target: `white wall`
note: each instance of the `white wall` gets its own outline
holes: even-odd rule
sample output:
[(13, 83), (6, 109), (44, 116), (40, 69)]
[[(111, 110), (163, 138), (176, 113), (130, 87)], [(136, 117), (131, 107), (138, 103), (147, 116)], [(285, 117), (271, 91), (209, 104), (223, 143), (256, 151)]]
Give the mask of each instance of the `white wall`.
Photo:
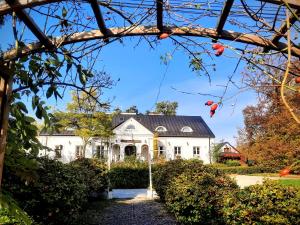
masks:
[[(134, 119), (130, 118), (119, 126), (114, 129), (115, 136), (111, 140), (112, 147), (118, 145), (120, 148), (120, 159), (124, 160), (124, 150), (127, 145), (136, 145), (137, 157), (141, 157), (142, 146), (147, 145), (150, 151), (151, 158), (153, 155), (153, 133), (147, 129)], [(206, 164), (210, 163), (209, 154), (209, 138), (197, 138), (175, 137), (158, 137), (158, 145), (163, 147), (167, 161), (175, 158), (174, 151), (174, 147), (177, 146), (181, 147), (181, 158), (186, 159), (190, 159), (194, 157), (193, 152), (193, 147), (196, 146), (200, 147), (200, 159), (204, 161)], [(83, 145), (81, 138), (77, 136), (39, 136), (38, 138), (42, 144), (52, 149), (54, 149), (56, 145), (63, 145), (62, 156), (61, 161), (68, 162), (75, 160), (76, 156), (75, 150), (77, 145)], [(96, 149), (96, 145), (100, 145), (100, 142), (96, 142), (92, 141), (87, 147), (86, 152), (86, 157), (90, 159), (93, 155), (93, 151)], [(50, 157), (54, 157), (55, 155), (54, 151), (45, 153)], [(132, 125), (136, 128), (132, 130), (126, 129), (128, 125)], [(112, 153), (111, 159), (113, 160), (118, 157)], [(211, 137), (210, 141), (211, 147), (214, 141)], [(45, 155), (44, 151), (39, 155)], [(132, 140), (138, 141), (133, 144)]]
[[(174, 147), (177, 146), (181, 147), (181, 158), (185, 159), (189, 159), (194, 158), (193, 153), (193, 147), (196, 146), (200, 147), (200, 158), (206, 164), (210, 163), (209, 154), (209, 138), (195, 138), (175, 137), (160, 137), (159, 140), (160, 144), (162, 144), (166, 150), (166, 156), (167, 160), (174, 159)], [(210, 142), (210, 146), (215, 141), (211, 137)]]
[[(63, 147), (62, 154), (62, 158), (58, 160), (66, 163), (72, 161), (76, 159), (76, 146), (84, 145), (82, 139), (78, 136), (39, 136), (38, 139), (43, 145), (48, 147), (52, 149), (54, 151), (42, 151), (38, 154), (41, 156), (49, 156), (50, 158), (54, 158), (55, 156), (55, 151), (54, 153), (55, 146), (60, 145), (64, 146)], [(96, 150), (96, 146), (101, 144), (101, 142), (97, 141), (92, 141), (90, 145), (89, 143), (86, 148), (86, 157), (88, 158), (92, 158), (93, 154), (93, 150)], [(104, 145), (103, 142), (102, 145)]]

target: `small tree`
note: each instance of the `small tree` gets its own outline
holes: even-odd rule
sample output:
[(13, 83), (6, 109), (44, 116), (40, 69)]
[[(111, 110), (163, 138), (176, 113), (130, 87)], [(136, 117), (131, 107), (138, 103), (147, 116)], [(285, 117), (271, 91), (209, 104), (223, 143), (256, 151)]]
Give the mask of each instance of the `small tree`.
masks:
[(130, 107), (124, 112), (129, 113), (136, 113), (137, 115), (138, 111), (137, 106), (134, 105)]
[(156, 103), (156, 107), (155, 112), (157, 113), (161, 113), (165, 115), (176, 115), (177, 107), (178, 109), (178, 104), (177, 102), (163, 101), (162, 102), (158, 102)]
[[(85, 157), (86, 149), (89, 142), (94, 138), (100, 138), (101, 140), (105, 140), (105, 143), (108, 143), (108, 139), (113, 135), (111, 121), (111, 116), (103, 112), (99, 111), (100, 109), (96, 101), (92, 97), (88, 96), (81, 92), (78, 96), (73, 92), (72, 98), (72, 102), (67, 105), (67, 112), (58, 112), (54, 113), (55, 118), (61, 126), (65, 128), (67, 127), (75, 129), (75, 134), (82, 138), (83, 144), (83, 157)], [(95, 95), (97, 94), (95, 90)]]

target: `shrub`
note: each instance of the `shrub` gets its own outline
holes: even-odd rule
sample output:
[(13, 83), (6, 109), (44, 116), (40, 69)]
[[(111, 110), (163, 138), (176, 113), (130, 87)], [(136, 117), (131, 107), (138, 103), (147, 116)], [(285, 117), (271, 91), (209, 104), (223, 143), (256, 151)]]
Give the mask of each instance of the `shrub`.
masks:
[(84, 183), (87, 185), (88, 189), (88, 194), (90, 195), (94, 193), (100, 193), (105, 191), (105, 190), (108, 186), (108, 174), (107, 167), (104, 163), (99, 160), (95, 159), (91, 159), (84, 158), (76, 160), (70, 163), (70, 165), (78, 170), (80, 170), (80, 172), (83, 176), (85, 181)]
[(291, 167), (291, 172), (294, 174), (299, 174), (300, 176), (300, 160), (298, 160), (294, 162)]
[(237, 184), (228, 177), (224, 175), (219, 175), (217, 171), (214, 172), (202, 170), (204, 171), (187, 171), (176, 177), (172, 180), (167, 189), (166, 195), (165, 197), (167, 206), (170, 211), (175, 214), (176, 220), (182, 224), (223, 224), (222, 215), (223, 197), (225, 193), (238, 189)]
[(5, 179), (3, 183), (4, 188), (12, 194), (22, 208), (38, 222), (51, 225), (58, 224), (72, 224), (79, 216), (81, 211), (87, 202), (88, 187), (85, 183), (84, 173), (83, 175), (80, 168), (75, 168), (70, 165), (44, 158), (37, 159), (40, 163), (40, 168), (37, 170), (38, 178), (32, 181), (22, 181), (16, 174), (12, 174), (6, 169)]
[(149, 173), (148, 164), (146, 163), (134, 160), (134, 161), (130, 160), (130, 161), (121, 162), (113, 164), (109, 173), (110, 180), (112, 188), (147, 188), (149, 184)]
[(237, 160), (226, 160), (225, 164), (228, 166), (232, 166), (232, 167), (236, 166), (240, 166), (241, 165), (239, 161)]
[(300, 189), (292, 187), (284, 186), (275, 181), (266, 181), (261, 185), (254, 185), (244, 189), (237, 193), (225, 196), (224, 203), (223, 214), (225, 223), (230, 225), (249, 224), (280, 224), (285, 225), (300, 224)]
[(0, 196), (0, 224), (3, 225), (31, 225), (33, 224), (33, 220), (27, 215), (28, 214), (21, 209), (20, 209), (16, 202), (6, 193), (1, 193)]
[(227, 174), (246, 174), (263, 173), (270, 173), (279, 172), (274, 168), (272, 168), (260, 166), (254, 166), (248, 167), (248, 166), (230, 167), (221, 167), (217, 166), (216, 168), (217, 168)]
[(155, 172), (153, 174), (153, 185), (155, 190), (159, 196), (161, 200), (161, 201), (165, 201), (165, 194), (168, 186), (173, 178), (179, 175), (185, 171), (191, 171), (189, 172), (195, 171), (199, 172), (204, 171), (211, 172), (220, 175), (224, 173), (217, 169), (210, 166), (205, 166), (201, 160), (195, 160), (197, 159), (189, 160), (175, 159), (177, 160), (172, 160), (160, 165), (157, 165)]

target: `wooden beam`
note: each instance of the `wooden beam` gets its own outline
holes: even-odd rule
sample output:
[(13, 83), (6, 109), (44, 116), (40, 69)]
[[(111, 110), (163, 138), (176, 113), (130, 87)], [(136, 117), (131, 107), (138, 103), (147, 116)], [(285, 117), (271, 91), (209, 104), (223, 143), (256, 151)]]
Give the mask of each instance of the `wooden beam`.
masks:
[[(286, 3), (289, 4), (289, 5), (291, 8), (300, 9), (300, 1), (298, 0), (285, 0)], [(261, 1), (266, 2), (279, 5), (285, 5), (283, 1), (281, 0), (258, 0)]]
[(216, 28), (217, 33), (221, 33), (223, 29), (226, 22), (227, 18), (229, 14), (234, 1), (235, 0), (227, 0), (224, 4), (224, 5), (220, 18), (219, 16), (219, 20)]
[(161, 31), (159, 32), (163, 32), (163, 0), (156, 0), (157, 16), (157, 28)]
[(41, 5), (49, 4), (55, 2), (61, 2), (62, 0), (25, 0), (20, 0), (18, 1), (17, 1), (12, 4), (8, 4), (4, 1), (1, 1), (0, 4), (0, 15), (3, 15), (11, 13), (13, 10), (22, 9), (28, 8)]
[(101, 12), (100, 7), (98, 4), (97, 0), (90, 0), (90, 3), (93, 11), (96, 18), (97, 23), (100, 30), (106, 37), (109, 36), (109, 31), (106, 27), (103, 17)]
[[(17, 9), (15, 10), (14, 10), (19, 19), (23, 21), (24, 23), (39, 40), (47, 49), (53, 49), (54, 47), (54, 46), (44, 33), (40, 30), (38, 26), (31, 18), (23, 9)], [(15, 1), (13, 0), (5, 0), (7, 3), (8, 4), (13, 6)]]
[[(12, 74), (8, 74), (2, 75), (3, 71), (6, 71), (7, 71), (5, 67), (5, 70), (3, 70), (3, 66), (0, 66), (0, 88), (1, 92), (0, 101), (0, 192), (1, 190), (1, 184), (3, 172), (4, 159), (6, 146), (7, 137), (8, 125), (10, 107), (12, 90), (13, 78)], [(8, 77), (8, 79), (6, 80), (2, 78), (4, 77)]]
[[(256, 46), (267, 47), (273, 50), (278, 51), (285, 53), (287, 52), (287, 44), (280, 42), (277, 44), (272, 43), (272, 41), (263, 37), (251, 34), (245, 34), (237, 32), (223, 30), (221, 34), (217, 33), (216, 29), (201, 28), (177, 27), (167, 27), (165, 28), (171, 32), (173, 36), (191, 36), (195, 37), (216, 38), (255, 45)], [(69, 36), (65, 36), (59, 37), (52, 39), (53, 43), (60, 43), (61, 45), (65, 45), (80, 42), (98, 39), (104, 39), (105, 37), (101, 31), (97, 30), (93, 30), (91, 31), (75, 33)], [(155, 36), (160, 34), (160, 30), (155, 27), (149, 27), (140, 26), (132, 28), (133, 27), (111, 28), (110, 30), (111, 32), (110, 37), (143, 36), (141, 35), (153, 35)], [(21, 48), (19, 52), (13, 49), (4, 53), (2, 60), (8, 61), (36, 52), (40, 52), (45, 50), (42, 45), (42, 43), (35, 43), (29, 44)], [(292, 45), (292, 55), (300, 58), (300, 49)]]

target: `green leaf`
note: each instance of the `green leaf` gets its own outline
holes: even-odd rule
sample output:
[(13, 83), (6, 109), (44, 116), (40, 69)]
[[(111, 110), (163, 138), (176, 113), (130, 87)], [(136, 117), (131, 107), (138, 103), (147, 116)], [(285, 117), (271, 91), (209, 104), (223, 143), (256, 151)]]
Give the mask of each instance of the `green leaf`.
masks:
[(18, 102), (16, 103), (18, 107), (21, 111), (22, 111), (26, 113), (28, 113), (28, 111), (26, 105), (22, 102)]
[(85, 85), (86, 83), (86, 76), (82, 69), (81, 65), (79, 65), (78, 64), (77, 69), (79, 75), (79, 79), (82, 85)]
[(24, 119), (26, 121), (30, 123), (36, 122), (35, 121), (35, 119), (31, 117), (25, 116)]
[(66, 74), (68, 73), (72, 66), (72, 63), (67, 63)]
[(67, 15), (67, 11), (65, 7), (63, 7), (62, 12), (62, 16), (64, 19)]
[(54, 90), (53, 86), (50, 86), (47, 91), (46, 93), (46, 97), (49, 98), (52, 96)]

